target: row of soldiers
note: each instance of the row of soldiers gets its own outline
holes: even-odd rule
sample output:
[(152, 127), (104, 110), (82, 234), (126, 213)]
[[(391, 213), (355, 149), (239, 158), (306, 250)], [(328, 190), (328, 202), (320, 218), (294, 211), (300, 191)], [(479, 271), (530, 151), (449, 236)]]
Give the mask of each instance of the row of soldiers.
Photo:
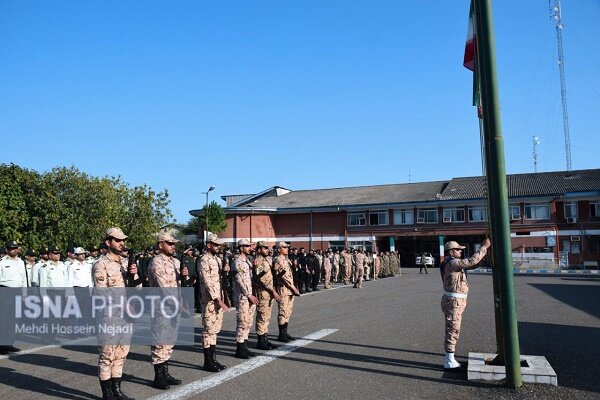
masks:
[[(142, 254), (132, 255), (124, 245), (127, 236), (118, 228), (107, 229), (105, 240), (102, 245), (89, 251), (79, 248), (68, 251), (66, 262), (61, 261), (61, 249), (56, 246), (40, 249), (41, 260), (37, 261), (34, 253), (28, 250), (24, 257), (28, 266), (18, 257), (23, 248), (13, 240), (6, 243), (7, 254), (1, 265), (22, 262), (12, 271), (23, 271), (25, 275), (12, 281), (5, 279), (4, 268), (0, 272), (0, 286), (36, 286), (45, 287), (92, 286), (101, 287), (156, 286), (168, 287), (195, 286), (199, 300), (195, 310), (202, 313), (204, 369), (211, 372), (217, 372), (227, 368), (216, 360), (217, 336), (221, 329), (223, 314), (234, 305), (236, 310), (236, 357), (245, 359), (256, 355), (247, 345), (250, 328), (254, 319), (257, 338), (256, 348), (266, 350), (276, 348), (267, 337), (273, 303), (278, 303), (277, 321), (279, 330), (278, 341), (287, 342), (294, 339), (287, 331), (293, 308), (294, 296), (300, 295), (303, 284), (306, 291), (317, 290), (318, 283), (323, 281), (328, 289), (332, 282), (342, 281), (347, 284), (352, 281), (357, 288), (361, 287), (363, 277), (370, 279), (394, 275), (400, 271), (400, 259), (394, 254), (375, 255), (359, 250), (326, 251), (294, 249), (282, 241), (272, 248), (265, 242), (258, 242), (255, 247), (245, 239), (238, 241), (236, 249), (226, 248), (216, 235), (211, 235), (201, 254), (196, 249), (186, 248), (178, 259), (175, 255), (176, 239), (167, 234), (159, 235), (156, 245)], [(129, 351), (129, 345), (105, 345), (99, 347), (99, 377), (104, 399), (131, 399), (120, 390), (123, 365)], [(165, 389), (182, 382), (169, 374), (168, 363), (173, 351), (173, 345), (156, 345), (151, 347), (151, 360), (155, 371), (154, 388)], [(50, 278), (42, 278), (40, 271), (45, 271)]]

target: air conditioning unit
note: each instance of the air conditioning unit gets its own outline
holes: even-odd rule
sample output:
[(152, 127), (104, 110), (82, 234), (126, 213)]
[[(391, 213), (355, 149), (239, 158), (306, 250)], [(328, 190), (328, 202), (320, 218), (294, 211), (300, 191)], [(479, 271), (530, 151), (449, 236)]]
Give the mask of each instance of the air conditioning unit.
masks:
[(425, 218), (417, 218), (417, 223), (423, 223), (425, 222)]
[(450, 217), (444, 217), (443, 220), (443, 222), (452, 222), (452, 218)]
[(577, 222), (577, 218), (575, 217), (569, 217), (567, 218), (566, 219), (567, 223), (575, 223)]
[(581, 236), (571, 236), (570, 238), (571, 242), (580, 242), (581, 240)]

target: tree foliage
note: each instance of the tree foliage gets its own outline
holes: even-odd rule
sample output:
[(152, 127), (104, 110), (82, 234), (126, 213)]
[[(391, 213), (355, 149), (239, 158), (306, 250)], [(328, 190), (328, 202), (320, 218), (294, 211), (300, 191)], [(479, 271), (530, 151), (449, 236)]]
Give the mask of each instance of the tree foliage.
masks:
[[(227, 226), (225, 213), (222, 207), (214, 201), (209, 203), (208, 212), (208, 231), (218, 234), (226, 230)], [(206, 205), (203, 208), (203, 215), (198, 217), (194, 217), (188, 221), (188, 223), (182, 228), (182, 233), (188, 235), (194, 234), (200, 236), (203, 240), (202, 235), (205, 228)]]
[(157, 192), (145, 185), (132, 187), (122, 181), (120, 177), (92, 177), (74, 168), (57, 167), (46, 173), (41, 174), (15, 165), (0, 164), (0, 236), (1, 240), (14, 239), (19, 241), (27, 247), (37, 248), (42, 245), (77, 246), (89, 247), (100, 243), (104, 236), (106, 229), (113, 226), (121, 227), (129, 237), (128, 246), (137, 249), (145, 248), (154, 242), (156, 233), (172, 219), (167, 191)]

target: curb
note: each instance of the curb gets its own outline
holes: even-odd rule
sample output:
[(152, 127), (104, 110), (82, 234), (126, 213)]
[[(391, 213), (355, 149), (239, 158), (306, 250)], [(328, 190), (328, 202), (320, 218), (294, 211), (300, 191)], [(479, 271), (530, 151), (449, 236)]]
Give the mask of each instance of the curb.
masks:
[[(596, 270), (565, 270), (543, 269), (513, 269), (513, 273), (516, 275), (527, 274), (542, 274), (557, 275), (580, 274), (594, 274), (596, 275), (600, 273), (600, 271)], [(478, 268), (468, 272), (473, 273), (491, 273), (493, 269), (489, 268)]]

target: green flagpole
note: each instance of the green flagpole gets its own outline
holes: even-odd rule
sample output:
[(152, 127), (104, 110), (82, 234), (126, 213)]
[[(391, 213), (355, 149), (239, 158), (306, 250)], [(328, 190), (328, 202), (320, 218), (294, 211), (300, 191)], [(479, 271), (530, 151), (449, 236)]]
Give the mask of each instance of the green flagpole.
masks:
[(488, 198), (490, 213), (490, 225), (493, 242), (491, 249), (496, 268), (498, 268), (498, 282), (500, 298), (506, 377), (506, 384), (510, 387), (516, 388), (522, 386), (518, 332), (514, 289), (512, 255), (508, 209), (508, 194), (505, 167), (503, 141), (499, 106), (491, 0), (474, 0), (477, 55), (479, 64), (484, 133), (484, 141), (487, 171), (487, 186), (493, 195)]

